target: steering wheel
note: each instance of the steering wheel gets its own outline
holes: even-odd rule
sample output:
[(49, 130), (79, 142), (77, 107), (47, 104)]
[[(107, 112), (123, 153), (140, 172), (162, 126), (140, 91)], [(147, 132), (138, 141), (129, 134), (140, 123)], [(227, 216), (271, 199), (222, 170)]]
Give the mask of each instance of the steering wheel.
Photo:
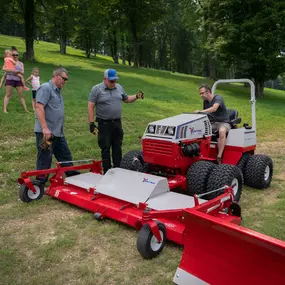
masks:
[(212, 125), (215, 121), (215, 118), (214, 117), (211, 113), (203, 112), (198, 112), (198, 114), (202, 114), (207, 115), (210, 122)]

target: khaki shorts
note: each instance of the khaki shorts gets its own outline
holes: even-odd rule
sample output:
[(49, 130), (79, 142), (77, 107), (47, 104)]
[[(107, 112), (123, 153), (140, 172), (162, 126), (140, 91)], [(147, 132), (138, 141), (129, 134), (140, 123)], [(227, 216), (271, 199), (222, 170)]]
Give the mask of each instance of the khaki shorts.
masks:
[(212, 128), (213, 132), (215, 131), (219, 131), (220, 129), (220, 128), (224, 127), (227, 131), (228, 133), (231, 128), (230, 124), (228, 123), (220, 122), (216, 122), (212, 124)]

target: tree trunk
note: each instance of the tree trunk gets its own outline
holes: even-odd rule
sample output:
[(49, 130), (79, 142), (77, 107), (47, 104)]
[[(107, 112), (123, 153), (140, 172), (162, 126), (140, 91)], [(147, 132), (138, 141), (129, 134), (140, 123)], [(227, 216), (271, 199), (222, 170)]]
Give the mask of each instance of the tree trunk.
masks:
[(134, 67), (138, 67), (139, 65), (139, 48), (137, 32), (136, 23), (134, 18), (131, 18), (130, 21), (131, 25), (132, 37), (133, 51), (133, 55)]
[(63, 33), (65, 32), (60, 32), (60, 40), (59, 38), (60, 46), (60, 53), (65, 55), (66, 53), (66, 39), (67, 39), (65, 34)]
[(122, 64), (125, 65), (126, 63), (126, 59), (125, 44), (125, 39), (123, 33), (121, 39), (122, 54)]
[(24, 59), (32, 61), (34, 61), (34, 42), (35, 22), (35, 18), (34, 20), (35, 12), (35, 5), (34, 0), (29, 0), (25, 1), (24, 2), (24, 12), (25, 32), (25, 42), (26, 50), (24, 54)]
[(254, 78), (255, 86), (255, 94), (256, 98), (264, 98), (264, 79), (258, 78)]
[(210, 52), (209, 56), (208, 61), (209, 59), (209, 75), (210, 79), (216, 80), (217, 76), (216, 75), (216, 63), (214, 59), (212, 54)]
[(118, 58), (118, 53), (117, 49), (118, 51), (117, 44), (117, 35), (116, 30), (114, 27), (112, 32), (113, 36), (113, 39), (112, 37), (113, 43), (113, 53), (112, 58), (113, 56), (114, 63), (118, 64), (119, 63)]

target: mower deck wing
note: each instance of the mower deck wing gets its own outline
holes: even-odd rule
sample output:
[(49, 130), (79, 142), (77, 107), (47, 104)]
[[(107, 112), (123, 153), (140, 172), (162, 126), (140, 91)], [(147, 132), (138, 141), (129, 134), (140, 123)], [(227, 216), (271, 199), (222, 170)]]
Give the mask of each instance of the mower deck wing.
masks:
[(102, 178), (96, 188), (96, 192), (131, 203), (135, 204), (144, 203), (150, 198), (165, 192), (170, 192), (167, 178), (157, 176), (124, 169), (118, 168), (114, 168), (109, 170)]
[(80, 187), (84, 189), (88, 190), (91, 188), (96, 188), (100, 181), (103, 176), (100, 174), (95, 173), (91, 172), (87, 172), (89, 173), (85, 173), (69, 177), (65, 178), (65, 183)]
[(185, 229), (184, 236), (184, 250), (180, 264), (177, 270), (173, 282), (179, 285), (190, 284), (224, 284), (228, 283), (233, 285), (244, 284), (251, 284), (266, 285), (271, 284), (278, 285), (285, 284), (285, 276), (284, 272), (285, 264), (285, 242), (270, 237), (231, 223), (222, 220), (204, 213), (191, 209), (184, 210)]

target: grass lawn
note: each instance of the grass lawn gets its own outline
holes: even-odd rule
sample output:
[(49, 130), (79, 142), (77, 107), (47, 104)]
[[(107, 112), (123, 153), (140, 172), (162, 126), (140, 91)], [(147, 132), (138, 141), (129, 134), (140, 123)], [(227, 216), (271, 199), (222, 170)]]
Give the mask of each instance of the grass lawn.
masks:
[[(34, 169), (36, 156), (35, 139), (33, 132), (34, 113), (25, 113), (15, 93), (12, 98), (8, 107), (8, 114), (0, 113), (0, 223), (1, 227), (0, 240), (0, 284), (58, 285), (65, 284), (138, 284), (173, 284), (172, 279), (181, 257), (182, 248), (168, 242), (160, 257), (149, 261), (143, 260), (136, 249), (136, 231), (112, 221), (96, 222), (91, 214), (46, 196), (36, 203), (25, 204), (19, 201), (17, 180), (21, 171)], [(202, 102), (198, 94), (198, 85), (205, 82), (212, 83), (203, 78), (149, 69), (136, 69), (132, 67), (113, 64), (110, 58), (100, 56), (90, 59), (85, 58), (83, 52), (68, 47), (66, 56), (59, 55), (59, 46), (50, 43), (36, 42), (35, 46), (36, 64), (25, 63), (25, 78), (29, 76), (33, 67), (38, 66), (42, 83), (50, 79), (53, 69), (62, 64), (69, 72), (69, 80), (63, 91), (65, 103), (65, 132), (74, 160), (93, 158), (100, 159), (100, 152), (95, 137), (90, 134), (87, 117), (87, 99), (92, 86), (102, 81), (103, 71), (108, 68), (117, 68), (121, 82), (128, 94), (133, 94), (141, 88), (145, 93), (145, 100), (123, 105), (123, 124), (125, 133), (123, 147), (123, 152), (140, 147), (140, 137), (148, 122), (185, 112), (201, 109)], [(244, 187), (241, 202), (244, 226), (280, 239), (285, 240), (285, 147), (284, 117), (285, 96), (284, 92), (267, 89), (265, 93), (265, 99), (257, 101), (257, 131), (258, 143), (257, 152), (270, 155), (274, 162), (274, 178), (270, 188), (264, 191)], [(243, 122), (250, 122), (249, 89), (239, 86), (225, 86), (217, 91), (223, 95), (227, 106), (238, 109)], [(21, 39), (0, 35), (0, 53), (12, 45), (18, 47), (21, 55), (24, 50), (24, 43)], [(29, 111), (32, 110), (30, 92), (24, 92)], [(2, 105), (5, 92), (3, 87), (0, 93)]]

